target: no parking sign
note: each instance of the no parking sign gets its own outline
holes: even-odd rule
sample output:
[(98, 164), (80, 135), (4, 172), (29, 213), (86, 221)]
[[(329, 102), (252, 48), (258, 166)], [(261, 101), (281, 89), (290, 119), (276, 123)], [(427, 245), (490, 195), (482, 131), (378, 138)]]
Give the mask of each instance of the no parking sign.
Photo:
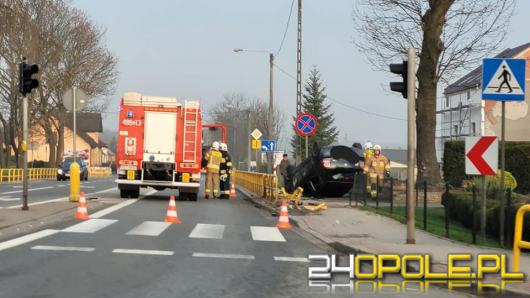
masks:
[(318, 126), (318, 122), (315, 116), (309, 113), (302, 113), (297, 116), (295, 123), (295, 129), (297, 133), (301, 136), (306, 137), (314, 135), (317, 131)]

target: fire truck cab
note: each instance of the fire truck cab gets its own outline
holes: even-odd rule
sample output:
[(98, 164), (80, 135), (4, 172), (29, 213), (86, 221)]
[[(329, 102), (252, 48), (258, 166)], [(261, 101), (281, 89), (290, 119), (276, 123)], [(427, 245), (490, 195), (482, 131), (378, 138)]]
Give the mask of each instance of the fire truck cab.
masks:
[(118, 179), (116, 181), (122, 198), (132, 197), (136, 199), (139, 195), (140, 187), (151, 187), (157, 190), (172, 189), (179, 189), (179, 199), (196, 200), (200, 185), (202, 130), (202, 118), (199, 101), (194, 100), (181, 103), (174, 97), (164, 97), (146, 96), (133, 92), (128, 92), (123, 95), (120, 106), (117, 154)]

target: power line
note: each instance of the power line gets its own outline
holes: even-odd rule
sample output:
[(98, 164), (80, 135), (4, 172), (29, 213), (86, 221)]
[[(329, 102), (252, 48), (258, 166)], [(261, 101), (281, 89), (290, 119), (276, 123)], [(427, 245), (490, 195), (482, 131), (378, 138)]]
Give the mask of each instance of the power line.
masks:
[(290, 23), (291, 17), (292, 17), (292, 13), (295, 1), (296, 0), (292, 0), (291, 7), (290, 6), (290, 11), (286, 26), (282, 39), (281, 43), (275, 55), (277, 57), (282, 49), (284, 42), (286, 38), (286, 34), (287, 34)]
[[(377, 113), (358, 108), (328, 96), (327, 98), (328, 98), (332, 101), (346, 107), (356, 111), (374, 116), (387, 119), (401, 121), (406, 121), (406, 119), (402, 118), (395, 117)], [(273, 65), (284, 74), (294, 80), (296, 80), (296, 78), (292, 75), (283, 69), (279, 66), (275, 64)]]

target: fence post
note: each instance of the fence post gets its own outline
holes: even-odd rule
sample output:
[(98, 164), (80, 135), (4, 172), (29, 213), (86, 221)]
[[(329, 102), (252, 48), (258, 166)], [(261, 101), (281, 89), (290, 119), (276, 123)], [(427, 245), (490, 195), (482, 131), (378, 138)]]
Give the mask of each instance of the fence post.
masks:
[(445, 193), (446, 197), (445, 212), (445, 235), (448, 239), (449, 237), (449, 205), (447, 201), (449, 200), (449, 185), (450, 184), (446, 183), (446, 188)]
[(418, 208), (419, 204), (419, 182), (416, 182), (415, 185), (415, 198), (416, 202), (415, 207)]
[(427, 182), (425, 179), (423, 184), (424, 188), (424, 201), (423, 216), (424, 226), (424, 230), (427, 230)]
[(390, 181), (390, 214), (393, 214), (393, 198), (394, 194), (393, 190), (394, 190), (393, 186), (394, 182), (393, 184), (393, 179), (391, 176)]
[(350, 191), (349, 200), (349, 207), (352, 207), (351, 202), (352, 204), (352, 198), (354, 194), (354, 191), (356, 183), (356, 178), (357, 174), (356, 172), (353, 176), (353, 182), (352, 187)]
[(476, 244), (476, 187), (473, 183), (472, 188), (472, 243), (475, 244)]
[(367, 188), (368, 182), (369, 184), (368, 174), (363, 174), (364, 177), (363, 181), (364, 189), (362, 193), (364, 193), (363, 198), (363, 204), (366, 208), (367, 202), (367, 200), (366, 199), (368, 195)]
[(514, 222), (512, 219), (512, 214), (513, 214), (511, 209), (512, 203), (512, 191), (510, 187), (509, 189), (508, 187), (506, 196), (507, 198), (506, 214), (505, 218), (507, 219), (507, 223), (505, 226), (506, 235), (505, 237), (508, 247), (510, 247), (514, 244), (512, 242), (513, 240), (513, 228), (512, 224), (514, 224)]

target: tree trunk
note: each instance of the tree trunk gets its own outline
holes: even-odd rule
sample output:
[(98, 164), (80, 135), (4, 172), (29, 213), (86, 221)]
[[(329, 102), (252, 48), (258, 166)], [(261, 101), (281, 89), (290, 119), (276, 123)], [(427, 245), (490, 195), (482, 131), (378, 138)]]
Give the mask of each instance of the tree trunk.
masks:
[(56, 160), (57, 162), (61, 162), (63, 160), (64, 150), (64, 123), (61, 121), (59, 121), (58, 137), (57, 144), (57, 156)]
[(417, 73), (418, 83), (417, 114), (416, 124), (417, 134), (417, 153), (418, 181), (427, 181), (431, 184), (438, 184), (441, 180), (440, 173), (436, 156), (435, 142), (436, 132), (436, 101), (438, 77), (437, 76), (437, 66), (443, 47), (441, 36), (447, 11), (455, 0), (439, 0), (437, 1), (431, 1), (430, 7), (423, 17), (423, 39), (419, 65)]
[(48, 121), (44, 121), (45, 125), (41, 125), (45, 133), (46, 141), (48, 143), (49, 147), (49, 158), (48, 162), (51, 167), (55, 167), (57, 164), (56, 159), (57, 135), (55, 131), (54, 132), (53, 127)]

